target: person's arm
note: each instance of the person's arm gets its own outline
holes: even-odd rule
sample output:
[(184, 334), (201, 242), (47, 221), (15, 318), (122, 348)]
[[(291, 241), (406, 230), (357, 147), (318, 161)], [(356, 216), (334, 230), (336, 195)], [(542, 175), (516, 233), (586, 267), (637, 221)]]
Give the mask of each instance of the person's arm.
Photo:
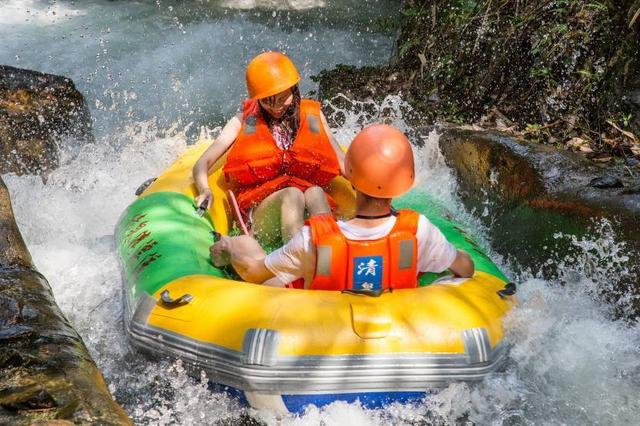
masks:
[(231, 264), (239, 275), (248, 282), (259, 283), (276, 287), (283, 287), (287, 284), (305, 276), (305, 272), (308, 272), (309, 265), (315, 265), (315, 251), (310, 240), (308, 228), (304, 227), (301, 231), (296, 234), (287, 244), (271, 253), (267, 256), (254, 238), (246, 236), (234, 237), (224, 237), (210, 248), (213, 265), (220, 266)]
[(432, 272), (439, 273), (448, 269), (457, 277), (469, 277), (473, 276), (475, 269), (474, 263), (469, 254), (461, 250), (457, 250), (455, 246), (448, 241), (442, 232), (425, 217), (421, 214), (418, 224), (417, 236), (418, 242), (418, 272)]
[(457, 277), (465, 278), (472, 277), (475, 272), (475, 266), (473, 261), (469, 254), (461, 250), (457, 250), (456, 258), (448, 269)]
[(214, 265), (219, 267), (224, 266), (230, 263), (243, 280), (253, 283), (262, 283), (276, 276), (266, 268), (264, 261), (266, 255), (264, 251), (255, 239), (249, 236), (228, 237), (224, 236), (210, 248), (211, 257)]
[(339, 144), (335, 139), (332, 134), (330, 130), (324, 114), (320, 111), (320, 116), (323, 127), (325, 132), (328, 136), (334, 150), (338, 159), (340, 170), (341, 175), (343, 176), (345, 175), (344, 166), (344, 160), (345, 154), (343, 150)]
[(192, 173), (199, 194), (195, 200), (196, 206), (200, 206), (206, 199), (207, 204), (206, 209), (210, 208), (213, 198), (211, 190), (208, 183), (208, 177), (211, 168), (216, 162), (229, 148), (233, 143), (240, 132), (242, 125), (242, 115), (238, 114), (230, 120), (226, 124), (219, 135), (216, 139), (203, 154), (194, 165)]

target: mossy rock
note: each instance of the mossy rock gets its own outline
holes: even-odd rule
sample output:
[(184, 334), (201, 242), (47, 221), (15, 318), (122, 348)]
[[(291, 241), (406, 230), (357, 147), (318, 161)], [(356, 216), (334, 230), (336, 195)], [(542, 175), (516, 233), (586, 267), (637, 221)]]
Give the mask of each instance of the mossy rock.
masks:
[(93, 142), (91, 119), (89, 111), (84, 98), (69, 78), (6, 66), (0, 66), (0, 159), (0, 173), (35, 174), (45, 173), (57, 167), (59, 159), (57, 145), (61, 138), (71, 138), (83, 142)]
[(73, 328), (57, 306), (47, 280), (35, 270), (29, 253), (15, 223), (7, 188), (0, 178), (0, 234), (4, 236), (0, 241), (0, 424), (24, 425), (41, 424), (88, 424), (127, 425), (131, 423), (125, 412), (114, 402), (98, 369), (88, 352), (81, 338)]

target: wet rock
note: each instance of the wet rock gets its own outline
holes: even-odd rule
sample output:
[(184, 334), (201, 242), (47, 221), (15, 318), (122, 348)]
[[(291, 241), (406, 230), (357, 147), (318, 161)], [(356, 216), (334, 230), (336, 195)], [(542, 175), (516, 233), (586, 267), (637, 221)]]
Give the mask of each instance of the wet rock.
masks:
[(632, 92), (631, 92), (629, 96), (629, 98), (630, 102), (634, 104), (636, 107), (640, 108), (640, 90), (636, 90)]
[(14, 220), (7, 188), (0, 178), (0, 424), (22, 425), (43, 424), (49, 421), (79, 424), (90, 424), (127, 425), (131, 423), (126, 414), (113, 400), (100, 373), (81, 339), (56, 305), (50, 286), (44, 277), (34, 269), (31, 259)]
[(485, 190), (489, 197), (503, 204), (544, 204), (562, 211), (590, 216), (602, 216), (621, 215), (627, 217), (640, 217), (640, 200), (634, 196), (620, 197), (618, 193), (594, 189), (595, 183), (609, 187), (634, 186), (635, 180), (622, 168), (597, 165), (577, 153), (556, 150), (552, 147), (523, 141), (498, 132), (469, 130), (452, 127), (442, 127), (440, 141), (440, 148), (448, 163), (456, 172), (463, 189), (475, 194)]
[(630, 157), (625, 160), (625, 165), (629, 167), (636, 167), (640, 165), (640, 160), (637, 160), (639, 159), (632, 157)]
[(614, 176), (606, 175), (592, 179), (589, 185), (596, 188), (602, 189), (621, 188), (624, 186), (620, 179)]
[(9, 349), (4, 351), (0, 352), (0, 369), (5, 369), (14, 368), (30, 364), (29, 363), (29, 359), (33, 359), (33, 358), (13, 349)]
[(0, 329), (0, 343), (5, 344), (9, 344), (8, 341), (19, 338), (24, 338), (31, 337), (35, 335), (34, 331), (31, 327), (24, 325), (18, 324), (10, 326), (6, 327), (6, 326)]
[[(546, 269), (547, 261), (559, 253), (569, 253), (574, 249), (568, 241), (562, 242), (555, 237), (560, 233), (590, 238), (595, 220), (607, 219), (620, 242), (624, 240), (626, 253), (633, 259), (640, 255), (640, 234), (637, 227), (640, 222), (640, 192), (633, 189), (640, 186), (624, 167), (604, 166), (596, 165), (579, 154), (516, 139), (505, 134), (448, 127), (438, 128), (440, 134), (439, 145), (447, 163), (454, 171), (458, 180), (461, 199), (470, 210), (476, 211), (485, 223), (494, 250), (520, 267), (545, 274), (554, 272), (554, 266)], [(604, 191), (592, 185), (598, 182), (616, 187), (622, 184), (630, 189), (621, 191)], [(632, 287), (639, 291), (638, 282), (621, 282), (616, 291), (623, 292)], [(433, 128), (425, 127), (421, 132), (425, 137)], [(638, 264), (634, 261), (629, 267), (638, 268)], [(554, 247), (554, 254), (550, 253), (549, 247)], [(636, 309), (640, 314), (640, 304)]]
[(21, 314), (24, 319), (29, 320), (37, 317), (39, 312), (38, 309), (36, 309), (28, 305), (24, 305), (22, 309)]
[(4, 327), (10, 325), (16, 324), (19, 318), (20, 310), (18, 303), (14, 298), (1, 294), (0, 295), (0, 327)]
[(0, 66), (0, 159), (0, 173), (35, 174), (43, 173), (56, 167), (58, 163), (57, 142), (62, 138), (72, 138), (85, 142), (93, 141), (90, 114), (83, 96), (75, 87), (71, 80), (64, 77), (6, 66)]
[(637, 185), (625, 189), (620, 192), (621, 195), (631, 195), (640, 194), (640, 184), (635, 184)]
[[(2, 179), (0, 179), (0, 270), (17, 267), (30, 267), (32, 264), (32, 259), (25, 245), (21, 235), (15, 223), (9, 197), (8, 191)], [(0, 284), (0, 291), (2, 287)]]

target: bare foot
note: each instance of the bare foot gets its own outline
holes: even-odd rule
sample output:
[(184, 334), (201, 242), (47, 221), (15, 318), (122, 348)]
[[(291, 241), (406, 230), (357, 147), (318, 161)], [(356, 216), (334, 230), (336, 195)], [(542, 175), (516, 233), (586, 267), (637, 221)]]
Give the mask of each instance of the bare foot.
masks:
[(221, 267), (226, 266), (230, 264), (231, 260), (229, 252), (229, 237), (222, 237), (221, 240), (213, 244), (210, 248), (210, 253), (213, 265), (217, 267)]

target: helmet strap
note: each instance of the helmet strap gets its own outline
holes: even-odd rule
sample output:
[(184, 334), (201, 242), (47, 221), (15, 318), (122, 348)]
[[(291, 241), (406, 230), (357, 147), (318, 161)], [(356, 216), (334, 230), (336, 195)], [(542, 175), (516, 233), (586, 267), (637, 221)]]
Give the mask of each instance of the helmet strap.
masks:
[(372, 220), (385, 218), (393, 216), (397, 216), (397, 211), (392, 207), (391, 207), (390, 211), (384, 214), (378, 215), (361, 215), (359, 214), (355, 215), (355, 218), (368, 220)]

